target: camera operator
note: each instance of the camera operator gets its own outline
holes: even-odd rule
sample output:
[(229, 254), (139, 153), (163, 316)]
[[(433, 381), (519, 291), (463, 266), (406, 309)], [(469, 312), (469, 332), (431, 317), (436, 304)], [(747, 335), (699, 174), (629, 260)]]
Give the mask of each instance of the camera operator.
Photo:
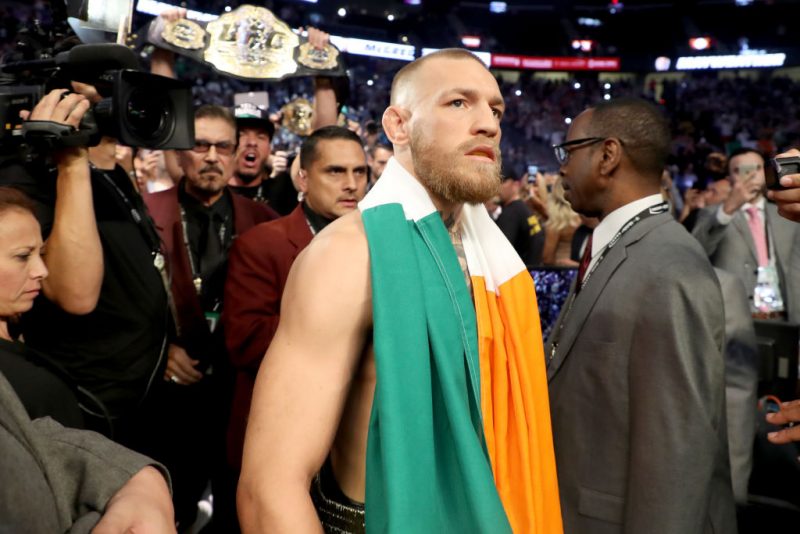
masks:
[[(21, 327), (26, 343), (35, 350), (52, 356), (69, 374), (75, 383), (90, 391), (104, 406), (106, 411), (83, 409), (87, 425), (136, 450), (146, 427), (138, 414), (152, 383), (162, 373), (169, 317), (168, 298), (161, 269), (163, 265), (158, 234), (129, 176), (115, 161), (116, 140), (104, 137), (98, 146), (60, 149), (53, 154), (58, 177), (35, 175), (36, 198), (44, 203), (41, 209), (45, 222), (52, 216), (52, 229), (45, 228), (47, 254), (45, 262), (51, 274), (43, 285), (44, 294), (31, 312), (22, 316)], [(73, 82), (73, 94), (63, 89), (51, 91), (29, 113), (23, 113), (22, 118), (67, 124), (77, 129), (90, 104), (100, 99), (94, 87)], [(4, 180), (10, 185), (25, 181), (13, 173), (4, 173)]]

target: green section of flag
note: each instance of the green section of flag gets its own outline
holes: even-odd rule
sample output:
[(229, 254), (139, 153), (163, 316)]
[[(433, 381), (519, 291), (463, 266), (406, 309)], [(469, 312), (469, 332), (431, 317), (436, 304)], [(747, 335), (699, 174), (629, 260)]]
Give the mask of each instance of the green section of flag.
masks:
[(472, 301), (450, 239), (437, 212), (417, 222), (407, 221), (400, 204), (389, 204), (368, 209), (362, 213), (370, 253), (377, 380), (368, 438), (366, 496), (367, 533), (438, 533), (445, 532), (501, 534), (511, 530), (496, 489), (484, 441), (480, 409), (480, 393), (476, 319)]

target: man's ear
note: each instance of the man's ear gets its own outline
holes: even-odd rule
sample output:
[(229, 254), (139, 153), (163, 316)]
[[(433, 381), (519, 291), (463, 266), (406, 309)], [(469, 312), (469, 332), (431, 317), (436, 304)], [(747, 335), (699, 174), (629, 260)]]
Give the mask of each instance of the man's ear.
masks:
[(404, 108), (395, 105), (387, 107), (382, 117), (382, 124), (384, 132), (391, 143), (395, 145), (403, 145), (409, 143), (409, 125), (410, 115), (409, 111)]
[(308, 177), (307, 173), (304, 169), (300, 168), (298, 172), (297, 179), (297, 184), (299, 191), (303, 193), (307, 193), (308, 187)]
[(600, 163), (600, 173), (603, 175), (612, 175), (621, 163), (622, 155), (622, 148), (621, 141), (615, 137), (610, 137), (603, 142), (603, 148), (602, 159)]

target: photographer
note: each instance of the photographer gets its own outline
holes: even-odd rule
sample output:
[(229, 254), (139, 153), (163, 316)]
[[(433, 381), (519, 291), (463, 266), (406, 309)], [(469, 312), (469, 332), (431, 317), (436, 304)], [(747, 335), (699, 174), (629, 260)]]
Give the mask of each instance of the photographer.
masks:
[[(42, 221), (52, 220), (52, 229), (44, 225), (47, 253), (45, 262), (51, 274), (43, 285), (43, 293), (33, 310), (22, 316), (21, 329), (28, 346), (53, 357), (69, 374), (74, 382), (87, 390), (103, 403), (105, 410), (85, 410), (84, 416), (88, 427), (99, 431), (136, 450), (146, 427), (138, 414), (152, 383), (162, 369), (169, 318), (167, 292), (158, 266), (164, 267), (158, 235), (128, 174), (115, 163), (116, 140), (104, 136), (98, 146), (63, 148), (55, 151), (56, 178), (33, 171), (35, 196), (41, 203)], [(93, 86), (73, 83), (74, 94), (60, 88), (47, 94), (24, 119), (55, 122), (78, 128), (85, 113), (100, 98)], [(10, 186), (26, 182), (17, 172), (3, 172), (3, 181)]]

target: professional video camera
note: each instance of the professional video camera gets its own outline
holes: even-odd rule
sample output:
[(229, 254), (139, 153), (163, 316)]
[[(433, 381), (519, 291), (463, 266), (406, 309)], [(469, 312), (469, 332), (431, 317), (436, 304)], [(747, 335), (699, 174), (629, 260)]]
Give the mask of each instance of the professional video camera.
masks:
[[(79, 44), (66, 51), (53, 54), (46, 48), (37, 51), (37, 58), (0, 64), (0, 127), (0, 154), (8, 156), (23, 151), (42, 153), (65, 146), (92, 146), (98, 144), (103, 135), (116, 138), (120, 143), (128, 146), (167, 149), (188, 149), (194, 145), (193, 117), (190, 87), (184, 82), (140, 71), (138, 59), (134, 51), (122, 45), (110, 44)], [(47, 121), (22, 121), (19, 117), (19, 110), (32, 108), (50, 90), (58, 88), (70, 88), (70, 81), (83, 82), (94, 86), (103, 98), (84, 117), (78, 129)]]

